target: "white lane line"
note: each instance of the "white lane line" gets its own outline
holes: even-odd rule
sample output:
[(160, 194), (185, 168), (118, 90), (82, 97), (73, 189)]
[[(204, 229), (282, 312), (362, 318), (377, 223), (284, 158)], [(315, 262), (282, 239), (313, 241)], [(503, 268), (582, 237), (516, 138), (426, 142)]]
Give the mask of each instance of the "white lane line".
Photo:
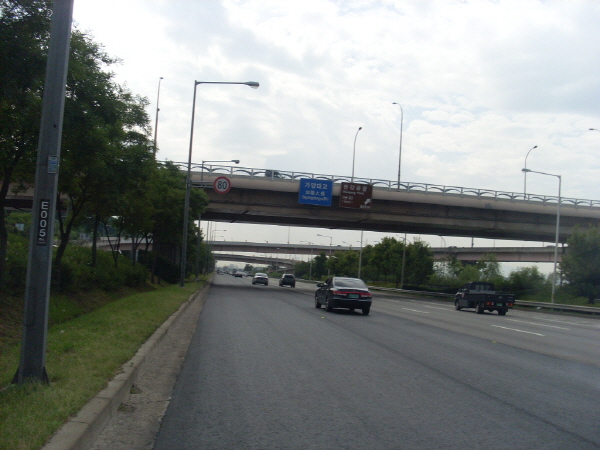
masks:
[[(580, 322), (572, 322), (562, 319), (546, 318), (540, 317), (536, 317), (535, 321), (536, 320), (544, 321), (553, 322), (570, 325), (585, 326), (589, 326), (595, 328), (599, 328), (600, 324), (582, 321)], [(525, 317), (523, 316), (515, 315), (515, 317)]]
[(452, 307), (453, 308), (448, 307), (448, 308), (434, 306), (422, 305), (422, 306), (426, 308), (437, 309), (447, 311), (451, 309), (455, 309)]
[(545, 335), (537, 333), (527, 331), (516, 329), (501, 326), (495, 325), (491, 325), (494, 327), (500, 328), (508, 330), (513, 331), (524, 333), (531, 334), (539, 336), (545, 337)]
[(408, 311), (418, 312), (419, 313), (425, 314), (429, 314), (429, 312), (416, 310), (407, 308), (401, 308)]
[(514, 319), (508, 319), (506, 320), (520, 323), (530, 324), (540, 326), (553, 328), (570, 331), (570, 329), (568, 328), (561, 327), (552, 325), (542, 324), (537, 323), (533, 322), (522, 321)]

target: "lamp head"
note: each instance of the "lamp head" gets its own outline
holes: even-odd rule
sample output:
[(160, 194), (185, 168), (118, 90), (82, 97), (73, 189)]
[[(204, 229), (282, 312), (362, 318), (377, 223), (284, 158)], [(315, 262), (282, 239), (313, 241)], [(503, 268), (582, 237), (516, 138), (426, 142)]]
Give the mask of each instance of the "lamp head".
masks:
[(247, 85), (254, 89), (257, 89), (259, 87), (259, 83), (254, 81), (249, 81), (245, 83), (243, 83)]
[(231, 161), (235, 163), (235, 164), (239, 164), (240, 160), (233, 160)]
[(523, 167), (522, 172), (526, 173), (531, 172), (532, 172), (532, 170), (524, 168)]
[(358, 129), (359, 131), (362, 130), (362, 127), (359, 127)]

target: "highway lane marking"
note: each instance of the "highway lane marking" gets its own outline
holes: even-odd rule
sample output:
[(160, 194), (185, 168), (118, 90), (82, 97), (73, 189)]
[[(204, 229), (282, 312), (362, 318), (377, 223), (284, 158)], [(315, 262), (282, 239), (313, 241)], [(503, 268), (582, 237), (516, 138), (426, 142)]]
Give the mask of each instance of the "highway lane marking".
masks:
[(447, 311), (451, 309), (454, 309), (452, 308), (448, 308), (450, 307), (446, 308), (433, 306), (422, 305), (423, 307), (428, 308), (434, 309), (438, 309), (442, 310)]
[(411, 300), (411, 302), (417, 303), (421, 303), (420, 307), (421, 306), (427, 308), (446, 310), (452, 309), (448, 307), (431, 306), (422, 304), (422, 302), (418, 300)]
[(407, 308), (401, 308), (408, 311), (418, 312), (419, 313), (426, 314), (430, 314), (429, 312), (416, 310)]
[(553, 328), (565, 330), (570, 331), (570, 329), (568, 328), (561, 327), (552, 325), (542, 324), (531, 322), (524, 321), (513, 319), (507, 319), (508, 321), (512, 321), (520, 323), (530, 324), (540, 326)]
[(492, 327), (495, 327), (504, 329), (508, 330), (513, 331), (524, 333), (531, 334), (539, 336), (545, 337), (545, 335), (538, 333), (532, 332), (516, 329), (500, 326), (496, 325), (492, 325)]
[[(571, 325), (586, 326), (594, 328), (599, 328), (600, 324), (593, 324), (589, 322), (581, 321), (583, 322), (572, 322), (562, 319), (554, 319), (539, 317), (535, 320), (554, 322), (558, 322), (558, 323)], [(521, 316), (516, 316), (519, 317), (523, 317)]]

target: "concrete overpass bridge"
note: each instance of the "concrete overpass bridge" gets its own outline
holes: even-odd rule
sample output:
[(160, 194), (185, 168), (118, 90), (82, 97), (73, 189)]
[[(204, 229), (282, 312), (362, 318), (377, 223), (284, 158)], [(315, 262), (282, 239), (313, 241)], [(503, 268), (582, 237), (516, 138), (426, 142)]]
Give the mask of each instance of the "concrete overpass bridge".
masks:
[[(301, 244), (254, 243), (248, 242), (217, 241), (209, 243), (217, 261), (223, 259), (246, 262), (258, 261), (256, 254), (270, 255), (260, 258), (268, 262), (286, 255), (289, 259), (279, 260), (283, 263), (303, 260), (303, 256), (309, 255), (313, 257), (323, 252), (328, 255), (335, 252), (358, 251), (359, 247), (309, 245)], [(452, 255), (456, 256), (459, 261), (474, 262), (481, 260), (485, 255), (494, 253), (498, 262), (517, 262), (538, 263), (554, 261), (554, 245), (545, 247), (445, 247), (431, 248), (435, 261), (442, 261)], [(559, 248), (558, 261), (561, 261), (563, 252), (568, 248)]]
[[(206, 164), (202, 165), (193, 164), (192, 169), (192, 186), (205, 188), (211, 202), (201, 219), (224, 222), (265, 224), (402, 233), (548, 242), (554, 242), (558, 200), (557, 196), (549, 196), (420, 183), (387, 181), (377, 179), (353, 178), (354, 182), (373, 186), (371, 209), (352, 209), (339, 206), (341, 183), (351, 181), (350, 177), (343, 176), (281, 171)], [(559, 241), (564, 243), (578, 224), (583, 227), (600, 225), (600, 200), (586, 200), (562, 197), (560, 201), (561, 223)], [(304, 178), (333, 181), (332, 206), (299, 204), (300, 180)], [(30, 208), (33, 191), (18, 195), (9, 195), (8, 206)], [(231, 189), (226, 193), (219, 193), (211, 188), (215, 179), (224, 175), (231, 181)], [(186, 171), (188, 163), (175, 163)]]
[(254, 255), (234, 254), (214, 254), (215, 260), (217, 264), (224, 261), (239, 262), (262, 266), (270, 266), (274, 265), (280, 268), (288, 269), (293, 268), (297, 261), (293, 259), (286, 259), (278, 257), (263, 257)]
[[(299, 172), (290, 172), (205, 164), (192, 166), (192, 185), (198, 187), (204, 187), (211, 201), (201, 219), (224, 222), (266, 224), (402, 233), (550, 242), (554, 243), (558, 201), (558, 197), (481, 189), (407, 182), (396, 182), (376, 179), (354, 178), (354, 182), (373, 185), (371, 210), (339, 207), (341, 182), (351, 182), (350, 177)], [(577, 224), (583, 227), (600, 225), (600, 201), (564, 198), (560, 199), (561, 224), (559, 241), (565, 243)], [(318, 180), (331, 180), (333, 184), (333, 197), (331, 206), (299, 204), (300, 181), (303, 177)], [(215, 178), (225, 176), (231, 181), (231, 189), (222, 195), (211, 188)], [(176, 163), (185, 168), (188, 164)]]
[[(228, 241), (213, 241), (209, 243), (216, 261), (231, 261), (244, 262), (252, 264), (270, 264), (275, 263), (283, 267), (292, 267), (295, 262), (303, 260), (305, 256), (313, 257), (323, 252), (328, 255), (335, 252), (358, 251), (359, 247), (294, 244), (242, 242)], [(442, 261), (454, 254), (459, 261), (474, 262), (481, 260), (485, 255), (494, 253), (498, 262), (524, 262), (531, 263), (554, 262), (554, 245), (545, 247), (441, 247), (431, 248), (435, 261)], [(113, 240), (112, 244), (103, 236), (98, 242), (98, 248), (107, 251), (112, 250), (117, 243)], [(130, 251), (132, 246), (130, 240), (121, 240), (118, 245), (118, 249), (122, 251)], [(567, 247), (559, 248), (558, 261), (562, 261), (562, 254), (567, 251)], [(84, 245), (91, 245), (91, 241), (85, 241)], [(145, 249), (145, 245), (141, 245), (140, 249)], [(151, 243), (149, 249), (153, 249)]]

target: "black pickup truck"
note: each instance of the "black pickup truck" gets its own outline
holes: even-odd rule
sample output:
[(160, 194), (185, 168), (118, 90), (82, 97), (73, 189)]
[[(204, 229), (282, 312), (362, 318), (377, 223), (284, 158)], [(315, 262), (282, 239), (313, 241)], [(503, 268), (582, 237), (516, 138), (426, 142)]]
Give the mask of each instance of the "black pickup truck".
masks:
[(455, 296), (455, 309), (460, 310), (464, 308), (475, 308), (477, 314), (482, 314), (486, 310), (492, 312), (497, 310), (499, 315), (505, 315), (509, 308), (513, 308), (515, 301), (515, 296), (511, 294), (496, 293), (493, 283), (483, 282), (468, 282), (460, 289)]

